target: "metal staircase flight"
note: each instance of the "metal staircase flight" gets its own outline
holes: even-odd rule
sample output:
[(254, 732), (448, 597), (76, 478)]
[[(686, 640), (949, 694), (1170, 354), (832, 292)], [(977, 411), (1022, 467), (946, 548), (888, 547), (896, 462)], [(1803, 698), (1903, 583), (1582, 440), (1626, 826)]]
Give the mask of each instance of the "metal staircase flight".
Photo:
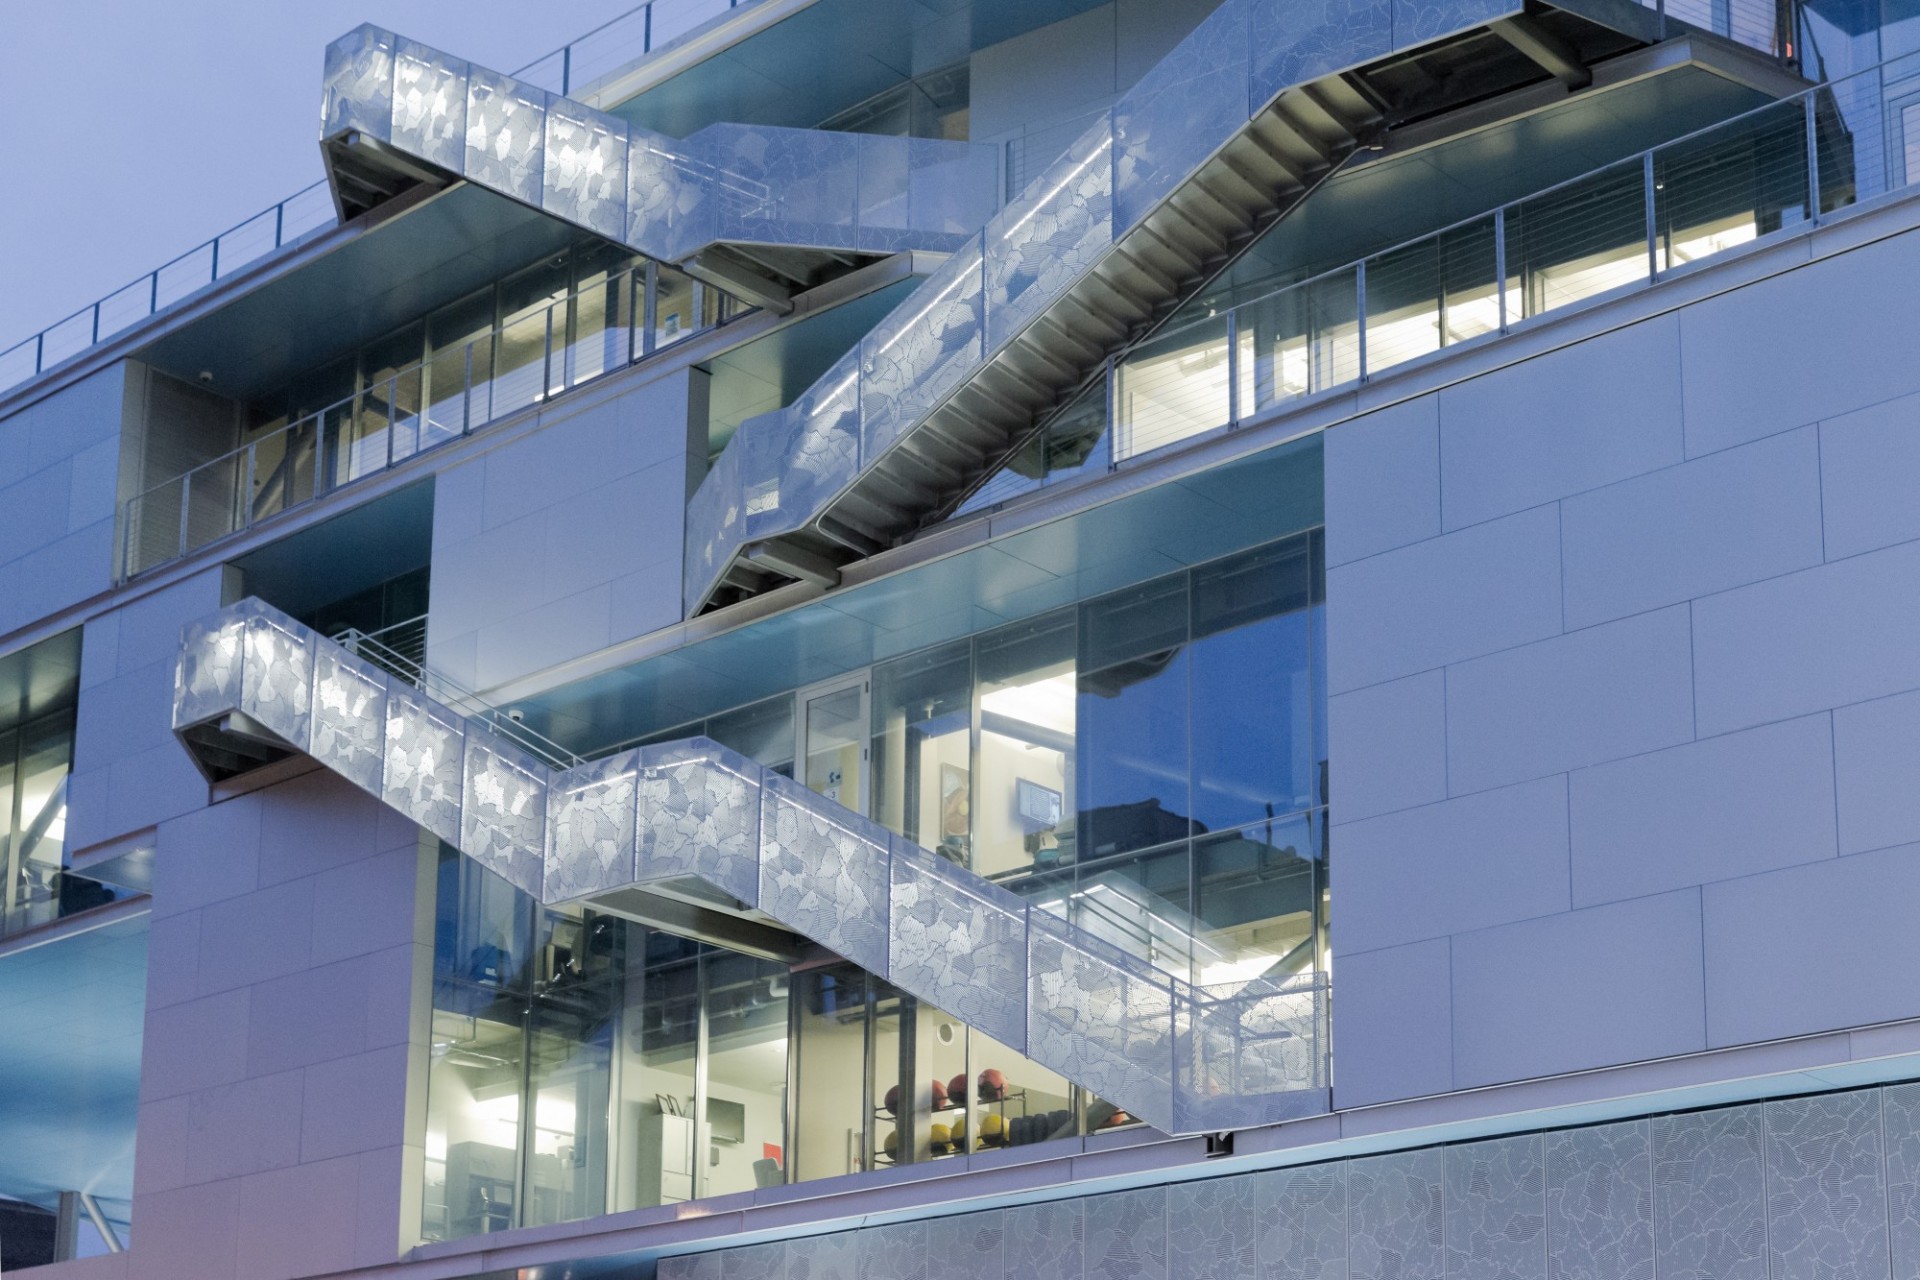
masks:
[(322, 146), (336, 203), (344, 220), (418, 184), (443, 185), (462, 178), (691, 273), (760, 305), (781, 308), (792, 294), (870, 257), (913, 249), (950, 251), (980, 226), (998, 205), (998, 148), (960, 142), (718, 123), (680, 141), (368, 24), (329, 44), (324, 71)]
[(244, 772), (275, 756), (304, 753), (544, 903), (593, 902), (690, 878), (836, 953), (1168, 1133), (1216, 1132), (1320, 1113), (1328, 1109), (1327, 990), (1323, 978), (1197, 988), (710, 740), (661, 744), (564, 769), (550, 766), (480, 722), (464, 717), (259, 601), (250, 598), (184, 630), (177, 670), (173, 729), (204, 770), (216, 777)]
[(1104, 370), (1105, 362), (1149, 331), (1354, 154), (1390, 128), (1546, 78), (1581, 84), (1586, 62), (1659, 38), (1663, 19), (1624, 0), (1569, 0), (1551, 9), (1514, 0), (1226, 0), (837, 365), (787, 408), (746, 422), (716, 461), (689, 506), (683, 600), (689, 616), (798, 579), (831, 586), (841, 566), (899, 543), (949, 514)]

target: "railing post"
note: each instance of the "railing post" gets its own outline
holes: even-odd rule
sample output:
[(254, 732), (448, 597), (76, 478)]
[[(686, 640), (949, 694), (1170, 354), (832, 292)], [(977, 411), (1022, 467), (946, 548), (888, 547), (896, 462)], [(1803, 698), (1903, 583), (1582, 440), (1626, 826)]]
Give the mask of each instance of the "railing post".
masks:
[(36, 351), (35, 360), (35, 373), (37, 374), (43, 371), (44, 365), (44, 345), (45, 331), (43, 330), (35, 336)]
[(1122, 458), (1121, 424), (1115, 360), (1110, 354), (1104, 363), (1105, 388), (1109, 426), (1110, 446), (1109, 471), (1117, 470)]
[(150, 315), (157, 312), (158, 271), (150, 272)]
[(91, 345), (97, 345), (100, 339), (100, 326), (101, 304), (97, 300), (93, 307)]
[(544, 311), (544, 344), (542, 382), (537, 402), (544, 403), (550, 392), (552, 385), (553, 341), (553, 312), (554, 308), (551, 304)]
[(326, 437), (326, 411), (322, 410), (315, 415), (314, 472), (313, 496), (315, 500), (329, 489), (326, 481), (327, 460)]
[(212, 248), (210, 282), (216, 282), (219, 277), (219, 263), (220, 237), (215, 237), (210, 244)]
[(642, 349), (645, 354), (651, 354), (654, 350), (657, 315), (657, 267), (650, 261), (645, 268), (643, 311)]
[(398, 375), (388, 380), (387, 387), (386, 467), (390, 468), (395, 462), (395, 436), (397, 432), (396, 404)]
[(1656, 200), (1655, 165), (1653, 153), (1650, 149), (1643, 157), (1643, 192), (1645, 231), (1647, 243), (1649, 282), (1658, 282), (1660, 275), (1660, 270)]
[(570, 92), (571, 52), (571, 44), (562, 48), (562, 81), (561, 96), (566, 97)]
[(254, 518), (255, 488), (257, 477), (257, 446), (251, 444), (246, 451), (246, 471), (245, 484), (241, 494), (241, 500), (244, 514), (242, 520), (236, 526), (240, 529), (251, 528)]
[(1509, 318), (1507, 312), (1507, 264), (1506, 260), (1505, 207), (1501, 206), (1494, 211), (1494, 238), (1498, 332), (1503, 335), (1509, 332)]
[(190, 503), (191, 503), (191, 483), (192, 471), (182, 475), (181, 500), (178, 535), (178, 556), (186, 555), (188, 548)]
[(473, 390), (472, 370), (473, 342), (468, 342), (464, 348), (465, 369), (463, 383), (461, 435), (467, 435), (471, 429), (471, 410)]
[(276, 249), (283, 246), (285, 201), (275, 205), (276, 227), (274, 244)]
[(1229, 427), (1237, 427), (1241, 418), (1241, 407), (1239, 401), (1239, 388), (1240, 384), (1239, 369), (1238, 312), (1237, 307), (1230, 307), (1227, 316), (1228, 422)]
[(1356, 266), (1356, 309), (1358, 344), (1358, 382), (1367, 382), (1368, 372), (1367, 308), (1366, 262), (1363, 258)]
[(1809, 190), (1808, 195), (1808, 221), (1812, 224), (1818, 224), (1822, 214), (1821, 184), (1817, 113), (1813, 93), (1803, 94), (1803, 105)]
[(648, 4), (645, 10), (643, 20), (643, 53), (651, 51), (651, 31), (652, 5)]

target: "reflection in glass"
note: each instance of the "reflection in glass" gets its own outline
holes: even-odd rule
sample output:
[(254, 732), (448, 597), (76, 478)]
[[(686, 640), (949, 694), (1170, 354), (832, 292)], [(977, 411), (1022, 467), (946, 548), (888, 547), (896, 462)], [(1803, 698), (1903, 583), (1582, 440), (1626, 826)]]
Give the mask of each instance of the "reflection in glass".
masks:
[(862, 746), (866, 730), (866, 691), (863, 684), (849, 686), (808, 698), (805, 707), (805, 786), (855, 813), (865, 813), (862, 789)]
[(881, 1106), (885, 1097), (868, 1101), (867, 1067), (870, 985), (878, 981), (851, 966), (839, 965), (793, 975), (799, 1008), (796, 1018), (796, 1104), (793, 1110), (793, 1168), (796, 1181), (843, 1175), (872, 1167), (871, 1110)]
[(789, 977), (785, 965), (708, 946), (701, 954), (702, 995), (706, 1029), (704, 1119), (696, 1128), (696, 1195), (722, 1195), (785, 1182), (788, 1079)]
[(1074, 804), (1076, 755), (1075, 624), (1071, 609), (985, 635), (979, 641), (980, 738), (975, 871), (995, 878), (1032, 867), (1044, 869), (1073, 862), (1075, 854)]
[(1186, 575), (1178, 575), (1083, 605), (1078, 699), (1079, 739), (1079, 858), (1081, 862), (1185, 838), (1195, 830), (1189, 793), (1188, 586)]
[(892, 830), (964, 866), (970, 865), (972, 796), (970, 747), (972, 671), (970, 643), (961, 641), (874, 668), (873, 677), (872, 757), (877, 819)]

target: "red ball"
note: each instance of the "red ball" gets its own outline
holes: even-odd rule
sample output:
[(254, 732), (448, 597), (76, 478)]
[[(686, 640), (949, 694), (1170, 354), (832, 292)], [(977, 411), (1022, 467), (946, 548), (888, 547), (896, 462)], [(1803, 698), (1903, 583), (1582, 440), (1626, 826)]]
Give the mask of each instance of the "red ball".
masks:
[(963, 1072), (954, 1076), (946, 1085), (947, 1095), (950, 1101), (963, 1104), (967, 1096), (967, 1074)]
[(932, 1108), (937, 1110), (946, 1106), (948, 1102), (948, 1091), (946, 1085), (941, 1081), (936, 1079), (931, 1082), (931, 1102)]
[(890, 1116), (896, 1114), (899, 1098), (899, 1085), (894, 1085), (888, 1089), (884, 1097), (883, 1107)]
[(1003, 1073), (997, 1069), (986, 1069), (979, 1074), (977, 1082), (979, 1101), (1000, 1101), (1006, 1097), (1007, 1084)]

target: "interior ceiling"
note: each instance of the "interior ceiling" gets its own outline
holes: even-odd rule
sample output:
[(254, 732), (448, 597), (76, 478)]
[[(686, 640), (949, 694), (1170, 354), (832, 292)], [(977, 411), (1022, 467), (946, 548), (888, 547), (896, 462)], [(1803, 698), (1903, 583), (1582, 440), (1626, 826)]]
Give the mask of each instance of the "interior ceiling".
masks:
[(351, 509), (331, 519), (296, 532), (232, 562), (245, 574), (245, 590), (297, 618), (429, 564), (431, 554), (434, 490), (432, 480), (427, 480)]
[(82, 631), (77, 628), (0, 658), (0, 731), (74, 704), (78, 697)]
[(0, 957), (0, 1082), (0, 1194), (53, 1209), (62, 1190), (85, 1190), (102, 1200), (102, 1212), (124, 1224), (131, 1195), (146, 980), (148, 920), (143, 916)]
[(709, 448), (723, 447), (744, 419), (776, 410), (793, 401), (909, 294), (920, 281), (910, 278), (778, 329), (715, 358), (706, 366), (712, 377), (709, 389)]
[(389, 332), (574, 242), (582, 233), (552, 217), (477, 186), (461, 183), (403, 212), (371, 234), (358, 236), (304, 265), (242, 295), (215, 312), (160, 337), (135, 357), (192, 384), (203, 371), (212, 374), (210, 389), (224, 396), (245, 400), (284, 388), (296, 375)]
[(831, 595), (683, 648), (576, 682), (511, 705), (525, 712), (528, 725), (581, 754), (861, 668), (882, 660), (1037, 614), (1318, 525), (1322, 520), (1320, 442), (1316, 436), (1115, 499), (1099, 506)]
[(972, 52), (1100, 6), (1108, 0), (819, 0), (798, 13), (609, 110), (653, 131), (682, 138), (714, 121), (788, 125), (823, 120), (894, 85), (965, 58)]
[(1198, 304), (1216, 307), (1228, 289), (1238, 292), (1331, 269), (1595, 170), (1607, 164), (1771, 101), (1770, 95), (1694, 64), (1685, 65), (1619, 86), (1583, 91), (1552, 107), (1433, 145), (1383, 157), (1347, 170), (1322, 186), (1308, 202), (1266, 234)]

